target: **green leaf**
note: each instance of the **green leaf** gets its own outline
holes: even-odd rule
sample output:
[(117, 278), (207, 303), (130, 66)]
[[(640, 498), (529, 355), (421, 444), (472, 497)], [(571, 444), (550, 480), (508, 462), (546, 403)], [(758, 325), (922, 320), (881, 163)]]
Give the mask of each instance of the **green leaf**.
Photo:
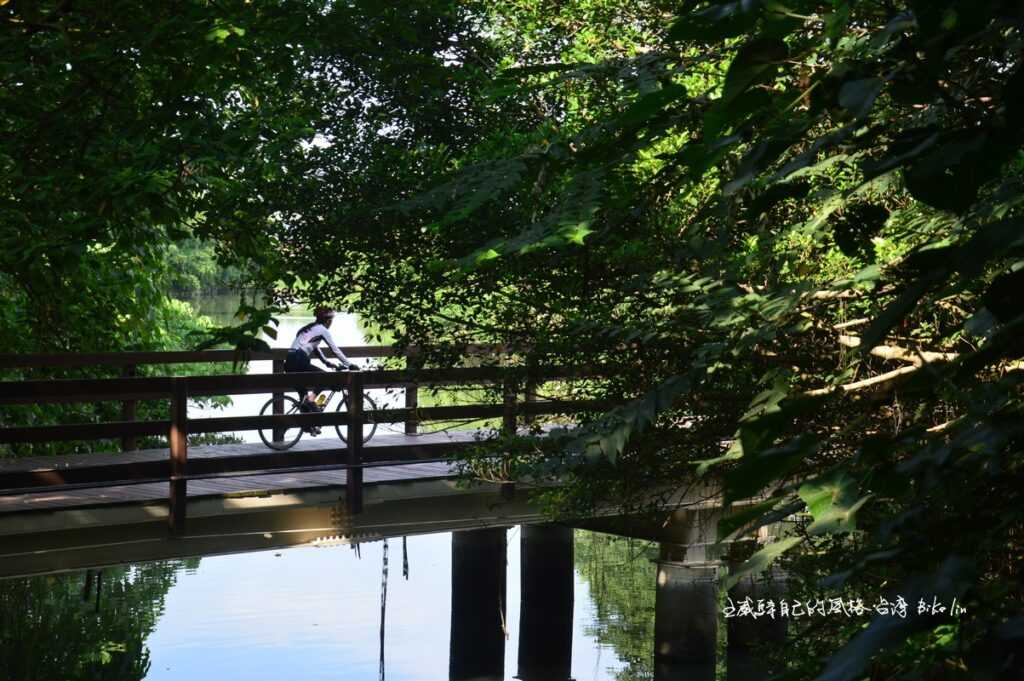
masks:
[(939, 271), (929, 274), (910, 283), (898, 297), (895, 301), (886, 306), (861, 335), (860, 353), (866, 354), (883, 340), (887, 334), (907, 316), (925, 294), (929, 290), (944, 277), (945, 272)]
[(478, 264), (500, 257), (501, 254), (496, 250), (492, 248), (488, 248), (474, 255), (473, 259), (476, 264)]
[(809, 535), (825, 534), (842, 534), (856, 529), (855, 514), (873, 495), (870, 495), (857, 499), (857, 482), (844, 472), (840, 470), (803, 484), (799, 489), (798, 494), (805, 503), (814, 520), (808, 529)]
[(730, 571), (729, 576), (725, 579), (724, 588), (730, 589), (743, 579), (758, 574), (767, 568), (778, 557), (801, 542), (801, 537), (788, 537), (766, 545), (738, 567)]
[(734, 100), (754, 85), (769, 80), (775, 73), (776, 65), (788, 56), (788, 48), (781, 39), (754, 39), (742, 46), (730, 65), (726, 75), (722, 99), (726, 102)]
[(736, 129), (748, 118), (757, 113), (762, 113), (771, 107), (775, 98), (769, 91), (760, 89), (746, 91), (732, 100), (718, 99), (704, 116), (704, 134), (706, 139), (713, 139)]
[(762, 5), (761, 0), (735, 0), (727, 2), (715, 2), (710, 6), (681, 17), (671, 26), (668, 35), (669, 41), (694, 41), (702, 43), (711, 43), (739, 35), (753, 28), (761, 13)]
[[(935, 627), (935, 621), (928, 617), (877, 615), (866, 628), (849, 641), (840, 651), (831, 657), (817, 681), (853, 681), (861, 678), (872, 658), (880, 651), (897, 645), (914, 632)], [(912, 609), (920, 598), (930, 602), (934, 597), (949, 603), (954, 597), (960, 596), (969, 583), (972, 567), (970, 561), (958, 556), (948, 556), (935, 573), (915, 576), (905, 581), (896, 592), (904, 598)]]
[(618, 125), (629, 128), (641, 125), (647, 122), (651, 117), (660, 112), (668, 105), (678, 100), (686, 97), (687, 91), (682, 85), (671, 84), (667, 86), (643, 96), (628, 108), (618, 119)]
[(850, 19), (851, 9), (849, 2), (843, 2), (839, 3), (833, 3), (836, 7), (835, 11), (825, 16), (825, 31), (830, 41), (835, 42), (842, 36)]
[[(785, 478), (797, 464), (815, 451), (818, 446), (818, 438), (809, 434), (800, 435), (780, 446), (758, 451), (773, 434), (776, 429), (772, 428), (766, 433), (758, 433), (753, 446), (742, 440), (744, 453), (739, 465), (725, 475), (724, 498), (727, 503), (743, 500), (762, 493), (774, 482)], [(743, 426), (741, 433), (745, 431), (748, 426)]]
[(567, 228), (564, 233), (565, 238), (568, 242), (582, 245), (586, 236), (593, 233), (593, 232), (586, 223), (580, 223), (582, 224)]
[(856, 118), (863, 118), (869, 113), (884, 84), (883, 79), (875, 77), (848, 81), (841, 86), (838, 99), (840, 106), (848, 111)]
[(717, 540), (721, 541), (729, 538), (734, 534), (744, 529), (754, 521), (773, 508), (777, 503), (777, 499), (769, 499), (758, 503), (741, 507), (737, 510), (730, 508), (727, 514), (719, 520), (717, 528)]
[(208, 32), (206, 36), (206, 40), (220, 43), (225, 41), (231, 34), (230, 30), (223, 28), (217, 28)]
[(581, 428), (574, 436), (573, 440), (568, 446), (571, 450), (584, 453), (588, 459), (595, 460), (601, 458), (614, 462), (625, 448), (631, 437), (645, 430), (660, 413), (672, 407), (677, 398), (691, 389), (691, 382), (686, 376), (672, 376), (638, 399), (634, 400), (611, 411), (601, 420), (591, 425)]
[(751, 505), (742, 506), (737, 510), (730, 506), (729, 513), (719, 521), (717, 529), (717, 540), (722, 541), (751, 532), (763, 526), (782, 520), (803, 508), (804, 504), (801, 500), (791, 501), (773, 498)]

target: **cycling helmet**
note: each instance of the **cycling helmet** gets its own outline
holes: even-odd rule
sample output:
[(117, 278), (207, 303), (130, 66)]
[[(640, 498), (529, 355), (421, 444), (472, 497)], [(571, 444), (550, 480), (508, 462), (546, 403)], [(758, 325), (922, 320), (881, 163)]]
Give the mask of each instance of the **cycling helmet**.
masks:
[(321, 306), (323, 307), (317, 307), (315, 311), (315, 316), (318, 321), (323, 321), (333, 319), (335, 315), (335, 311), (331, 308)]

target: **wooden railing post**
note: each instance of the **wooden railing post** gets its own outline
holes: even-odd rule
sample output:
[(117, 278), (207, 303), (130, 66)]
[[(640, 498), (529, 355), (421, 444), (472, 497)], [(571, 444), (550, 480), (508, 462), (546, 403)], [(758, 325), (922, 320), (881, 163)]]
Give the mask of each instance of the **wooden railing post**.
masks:
[[(284, 393), (274, 393), (273, 398), (272, 411), (273, 415), (283, 415), (284, 411)], [(274, 442), (279, 442), (283, 441), (284, 433), (283, 429), (279, 427), (274, 427), (272, 431), (272, 438)], [(276, 375), (284, 372), (284, 361), (276, 359), (273, 362), (272, 372)]]
[[(136, 417), (136, 410), (137, 402), (134, 400), (124, 400), (122, 404), (121, 420), (127, 422), (135, 421)], [(137, 450), (137, 442), (135, 436), (124, 436), (121, 440), (121, 447), (123, 452)], [(133, 364), (129, 364), (122, 367), (122, 377), (133, 377), (137, 376), (137, 366)]]
[[(517, 395), (517, 384), (515, 378), (510, 369), (506, 369), (506, 376), (503, 382), (503, 402), (504, 410), (502, 422), (502, 434), (508, 436), (515, 435), (517, 430), (516, 405)], [(515, 482), (505, 482), (500, 485), (500, 493), (502, 498), (507, 500), (513, 498), (515, 491)]]
[(504, 410), (502, 424), (502, 432), (506, 435), (514, 435), (517, 430), (516, 405), (517, 399), (517, 385), (515, 379), (509, 372), (503, 382), (503, 400)]
[[(411, 411), (405, 422), (405, 433), (409, 435), (418, 433), (418, 420), (414, 411), (418, 408), (418, 383), (407, 383), (405, 387), (405, 408)], [(422, 359), (419, 351), (409, 351), (406, 356), (406, 368), (413, 370), (422, 368)]]
[(170, 457), (169, 518), (171, 534), (180, 535), (184, 532), (186, 515), (187, 493), (187, 386), (185, 378), (172, 378), (169, 443)]
[[(537, 393), (539, 380), (536, 375), (536, 366), (528, 367), (524, 387), (524, 402), (528, 404), (538, 402), (538, 397)], [(535, 419), (527, 412), (524, 416), (524, 425), (531, 426)]]
[(348, 391), (347, 459), (348, 467), (346, 473), (346, 496), (348, 511), (353, 515), (362, 511), (362, 481), (363, 477), (362, 462), (363, 436), (363, 404), (364, 382), (362, 372), (354, 372), (349, 375), (350, 379)]

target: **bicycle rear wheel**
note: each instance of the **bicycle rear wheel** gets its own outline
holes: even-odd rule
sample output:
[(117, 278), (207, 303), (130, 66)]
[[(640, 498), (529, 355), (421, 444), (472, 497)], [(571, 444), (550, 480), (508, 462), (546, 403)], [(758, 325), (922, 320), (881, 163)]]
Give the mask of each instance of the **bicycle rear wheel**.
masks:
[[(296, 444), (302, 436), (303, 432), (300, 426), (284, 426), (277, 429), (277, 434), (280, 439), (275, 439), (274, 428), (259, 429), (260, 439), (271, 449), (282, 451), (290, 448)], [(288, 415), (300, 413), (298, 400), (288, 396), (282, 396), (283, 402), (283, 414)], [(259, 415), (272, 415), (274, 399), (270, 398), (262, 408)]]
[[(363, 442), (364, 444), (370, 440), (376, 432), (377, 424), (373, 419), (375, 413), (377, 409), (377, 405), (368, 395), (364, 393), (363, 398), (363, 411), (366, 422), (363, 427)], [(344, 392), (337, 408), (337, 412), (347, 412), (348, 408), (348, 393)], [(343, 442), (347, 442), (346, 433), (348, 428), (344, 425), (337, 425), (336, 430), (339, 437)]]

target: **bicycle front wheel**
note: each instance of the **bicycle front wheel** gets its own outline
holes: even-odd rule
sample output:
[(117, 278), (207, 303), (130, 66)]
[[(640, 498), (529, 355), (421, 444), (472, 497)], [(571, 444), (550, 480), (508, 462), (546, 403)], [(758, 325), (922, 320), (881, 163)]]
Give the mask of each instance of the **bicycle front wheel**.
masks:
[[(364, 444), (370, 440), (376, 432), (377, 424), (374, 420), (374, 416), (377, 409), (377, 404), (368, 395), (364, 393), (363, 398), (363, 412), (366, 422), (363, 427), (363, 442)], [(346, 391), (343, 396), (337, 408), (337, 412), (347, 412), (348, 408), (348, 395)], [(337, 425), (336, 430), (339, 437), (343, 442), (347, 442), (346, 433), (348, 428), (344, 425)]]
[[(277, 428), (259, 429), (260, 439), (270, 448), (276, 450), (287, 450), (296, 444), (302, 436), (303, 432), (300, 426), (284, 426)], [(282, 396), (284, 415), (290, 415), (300, 413), (298, 400), (288, 396)], [(274, 398), (270, 398), (263, 406), (260, 412), (260, 416), (273, 414), (273, 408)]]

